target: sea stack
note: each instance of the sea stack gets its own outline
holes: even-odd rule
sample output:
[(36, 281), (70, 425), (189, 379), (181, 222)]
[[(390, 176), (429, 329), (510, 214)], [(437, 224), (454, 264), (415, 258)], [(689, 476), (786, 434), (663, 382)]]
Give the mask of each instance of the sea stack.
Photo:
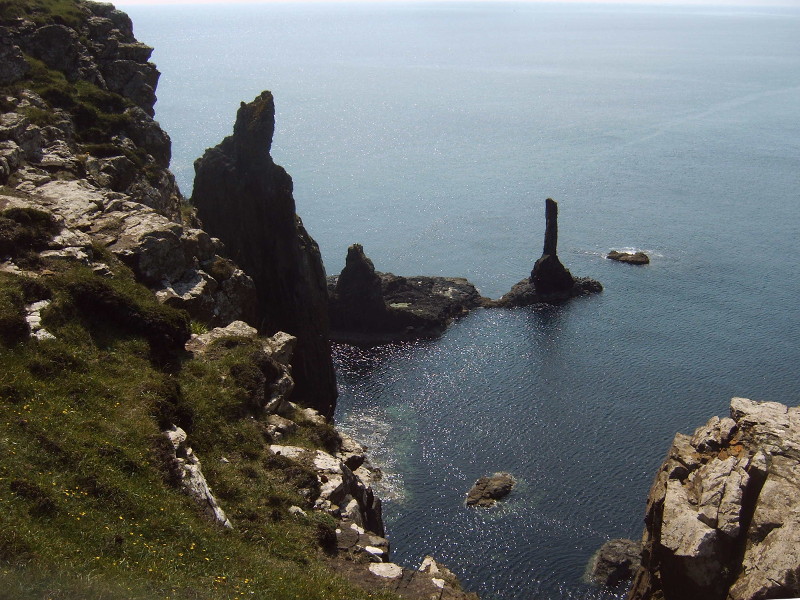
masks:
[(380, 275), (375, 270), (373, 262), (366, 256), (362, 244), (353, 244), (348, 249), (345, 266), (338, 277), (331, 295), (330, 303), (332, 328), (338, 330), (382, 331), (393, 328), (389, 308), (384, 300)]
[(252, 276), (257, 290), (259, 331), (269, 335), (281, 330), (294, 335), (298, 341), (292, 365), (296, 382), (295, 399), (331, 417), (333, 413), (337, 392), (330, 350), (325, 273), (318, 246), (306, 231), (295, 211), (292, 180), (285, 170), (273, 162), (270, 151), (274, 128), (275, 107), (272, 94), (265, 90), (251, 103), (242, 103), (238, 111), (233, 133), (195, 162), (195, 180), (192, 201), (207, 231), (225, 244), (227, 254)]
[(495, 304), (502, 307), (526, 306), (539, 303), (551, 303), (564, 301), (572, 297), (595, 293), (602, 291), (602, 285), (597, 281), (586, 278), (575, 278), (561, 262), (557, 254), (558, 224), (558, 210), (557, 203), (549, 197), (545, 203), (545, 235), (542, 255), (535, 263), (530, 277), (518, 283)]
[(548, 197), (545, 203), (545, 216), (546, 222), (544, 244), (542, 256), (537, 260), (531, 273), (530, 281), (539, 293), (548, 294), (568, 292), (575, 284), (575, 280), (569, 271), (563, 265), (557, 255), (558, 221), (558, 210), (557, 203)]

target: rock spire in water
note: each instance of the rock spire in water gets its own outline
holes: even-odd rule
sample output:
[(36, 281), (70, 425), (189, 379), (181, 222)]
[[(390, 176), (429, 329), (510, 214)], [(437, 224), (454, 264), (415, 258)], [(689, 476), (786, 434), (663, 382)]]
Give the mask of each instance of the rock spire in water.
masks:
[(252, 276), (257, 289), (259, 312), (259, 329), (268, 335), (281, 330), (296, 336), (298, 343), (292, 364), (296, 381), (295, 398), (328, 416), (332, 415), (337, 394), (335, 378), (330, 351), (325, 272), (317, 244), (307, 233), (295, 211), (292, 180), (285, 170), (273, 162), (270, 151), (274, 127), (275, 106), (272, 94), (266, 90), (251, 103), (242, 103), (238, 111), (233, 133), (195, 162), (196, 175), (192, 200), (207, 231), (224, 241), (228, 254)]
[(549, 197), (546, 201), (545, 217), (546, 221), (544, 244), (542, 256), (536, 262), (529, 279), (539, 293), (546, 294), (565, 292), (571, 290), (575, 284), (575, 280), (569, 271), (563, 266), (557, 255), (558, 219), (558, 210), (557, 203)]
[(549, 197), (545, 203), (545, 236), (542, 256), (536, 261), (530, 277), (514, 285), (510, 291), (493, 304), (504, 307), (526, 306), (541, 303), (560, 302), (573, 297), (602, 291), (602, 285), (597, 281), (587, 278), (576, 278), (566, 269), (557, 256), (558, 221), (557, 223), (558, 212), (557, 203)]

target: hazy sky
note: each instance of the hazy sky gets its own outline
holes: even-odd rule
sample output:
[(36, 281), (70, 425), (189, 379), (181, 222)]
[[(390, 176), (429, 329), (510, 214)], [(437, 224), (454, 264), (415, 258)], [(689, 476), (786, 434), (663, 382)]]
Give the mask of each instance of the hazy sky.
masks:
[[(584, 3), (615, 4), (640, 4), (665, 5), (738, 6), (792, 6), (792, 0), (520, 0), (530, 2)], [(225, 2), (219, 0), (111, 0), (114, 4), (120, 7), (136, 5), (194, 4), (209, 4), (238, 3), (255, 4), (273, 1), (287, 1), (285, 0), (233, 0), (233, 2)], [(389, 2), (398, 0), (356, 0), (366, 2)], [(314, 0), (329, 3), (345, 0)], [(496, 1), (494, 0), (479, 0), (483, 1)]]

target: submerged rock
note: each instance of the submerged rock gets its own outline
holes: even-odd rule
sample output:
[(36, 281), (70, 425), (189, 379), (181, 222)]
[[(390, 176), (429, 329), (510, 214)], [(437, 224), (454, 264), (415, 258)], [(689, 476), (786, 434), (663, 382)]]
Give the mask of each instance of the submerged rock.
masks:
[(466, 505), (486, 508), (494, 506), (499, 500), (507, 496), (512, 490), (517, 481), (508, 473), (504, 472), (499, 472), (489, 476), (485, 476), (478, 479), (467, 494)]
[(616, 587), (631, 580), (641, 564), (641, 554), (642, 546), (641, 542), (628, 539), (612, 539), (602, 545), (589, 561), (585, 577), (588, 582), (596, 585), (608, 587)]
[(773, 402), (757, 402), (735, 397), (730, 404), (730, 417), (712, 419), (691, 436), (677, 434), (651, 489), (647, 504), (641, 568), (637, 571), (629, 599), (634, 600), (661, 598), (668, 600), (749, 600), (800, 597), (800, 407), (789, 407)]
[(521, 281), (513, 286), (511, 290), (497, 301), (493, 305), (504, 307), (526, 306), (539, 303), (560, 302), (570, 298), (602, 291), (602, 285), (597, 281), (586, 278), (575, 278), (557, 257), (557, 237), (558, 233), (557, 216), (557, 203), (548, 197), (545, 212), (546, 222), (544, 246), (542, 255), (536, 262), (529, 278)]
[(372, 262), (365, 254), (360, 243), (349, 247), (345, 266), (340, 275), (328, 278), (329, 304), (331, 324), (331, 336), (335, 341), (366, 344), (440, 336), (454, 319), (487, 302), (470, 282), (462, 278), (430, 277), (421, 276), (405, 277), (376, 271)]
[(648, 255), (641, 251), (631, 253), (622, 251), (613, 250), (605, 256), (609, 259), (630, 264), (642, 265), (649, 264), (650, 260)]

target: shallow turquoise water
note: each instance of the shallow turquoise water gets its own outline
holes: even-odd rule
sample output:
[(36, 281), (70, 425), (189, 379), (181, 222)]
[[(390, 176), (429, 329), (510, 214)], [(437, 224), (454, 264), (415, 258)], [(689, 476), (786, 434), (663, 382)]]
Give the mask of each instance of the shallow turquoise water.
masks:
[[(545, 196), (560, 201), (559, 254), (573, 273), (602, 280), (604, 293), (556, 308), (478, 311), (455, 325), (439, 341), (375, 349), (336, 348), (341, 394), (337, 420), (373, 446), (373, 454), (386, 471), (386, 517), (395, 560), (413, 565), (429, 552), (447, 562), (484, 599), (601, 597), (580, 583), (583, 566), (595, 548), (610, 537), (640, 535), (646, 492), (676, 430), (687, 432), (725, 410), (732, 395), (798, 404), (797, 245), (800, 223), (800, 11), (793, 9), (668, 9), (512, 3), (379, 4), (285, 4), (258, 6), (129, 8), (139, 38), (157, 47), (153, 58), (163, 72), (156, 115), (174, 140), (173, 168), (185, 192), (191, 188), (193, 159), (230, 132), (237, 104), (271, 88), (278, 108), (273, 157), (293, 175), (299, 213), (320, 245), (329, 274), (341, 270), (348, 244), (360, 241), (378, 268), (399, 274), (464, 275), (495, 298), (528, 273), (541, 248)], [(478, 476), (499, 469), (513, 471), (521, 484), (500, 510), (479, 513), (462, 507), (463, 495)], [(653, 264), (639, 269), (601, 258), (615, 246), (649, 251)]]

